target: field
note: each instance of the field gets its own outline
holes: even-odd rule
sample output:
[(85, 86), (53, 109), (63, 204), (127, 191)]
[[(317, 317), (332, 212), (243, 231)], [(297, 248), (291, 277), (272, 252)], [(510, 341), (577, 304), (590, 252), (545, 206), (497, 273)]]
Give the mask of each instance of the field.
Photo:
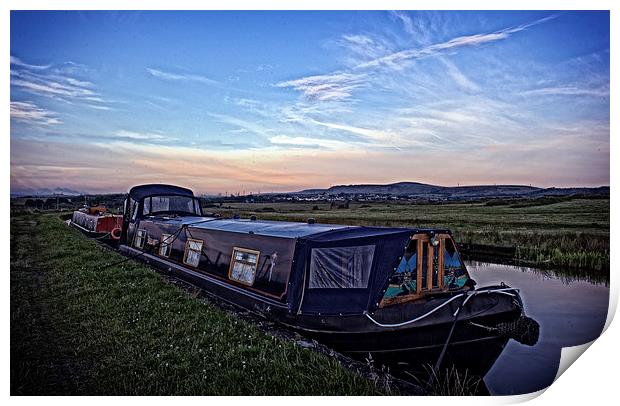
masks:
[(187, 395), (199, 394), (274, 395), (322, 394), (357, 395), (392, 393), (390, 387), (361, 375), (330, 357), (261, 331), (254, 325), (167, 281), (163, 277), (135, 261), (104, 267), (125, 258), (93, 242), (62, 223), (57, 214), (37, 215), (27, 214), (11, 217), (11, 395), (26, 394)]
[(452, 230), (458, 243), (481, 244), (502, 247), (515, 247), (519, 260), (530, 265), (577, 269), (593, 271), (609, 275), (609, 222), (610, 212), (609, 199), (568, 199), (560, 202), (532, 202), (528, 204), (468, 203), (440, 204), (386, 203), (350, 203), (349, 208), (330, 208), (330, 203), (225, 203), (220, 207), (208, 207), (203, 210), (227, 216), (238, 214), (244, 217), (255, 215), (260, 219), (304, 221), (311, 216), (319, 222), (357, 225), (419, 227), (444, 227)]

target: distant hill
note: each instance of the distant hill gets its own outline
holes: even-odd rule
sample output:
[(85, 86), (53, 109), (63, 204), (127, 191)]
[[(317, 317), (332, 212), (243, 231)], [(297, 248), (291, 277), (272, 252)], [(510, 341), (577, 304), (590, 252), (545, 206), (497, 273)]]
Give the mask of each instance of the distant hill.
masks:
[(472, 194), (491, 194), (495, 195), (500, 194), (519, 194), (530, 193), (541, 189), (529, 186), (513, 185), (493, 185), (471, 186), (449, 187), (426, 184), (417, 182), (399, 182), (391, 184), (371, 184), (343, 185), (333, 186), (327, 189), (309, 189), (298, 192), (300, 194), (310, 194), (323, 193), (331, 195), (342, 194), (381, 194), (404, 195), (431, 194), (459, 194), (463, 195)]
[(32, 189), (27, 189), (11, 190), (11, 197), (30, 196), (51, 196), (55, 195), (74, 196), (78, 196), (84, 193), (67, 188), (58, 187), (53, 189), (48, 188)]
[(385, 195), (419, 197), (429, 198), (429, 197), (461, 199), (491, 197), (506, 197), (529, 196), (533, 197), (546, 196), (561, 196), (578, 194), (595, 195), (609, 194), (609, 187), (587, 188), (543, 188), (521, 185), (489, 185), (449, 187), (433, 185), (416, 182), (400, 182), (391, 184), (373, 184), (339, 185), (324, 189), (306, 189), (294, 194), (315, 195), (319, 194), (332, 195), (354, 195), (358, 194), (371, 195)]

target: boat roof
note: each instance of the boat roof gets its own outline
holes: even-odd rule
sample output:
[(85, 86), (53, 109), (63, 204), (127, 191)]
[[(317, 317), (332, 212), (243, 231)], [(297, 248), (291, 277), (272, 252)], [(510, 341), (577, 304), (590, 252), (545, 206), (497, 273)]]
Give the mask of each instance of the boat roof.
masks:
[(296, 238), (305, 237), (310, 235), (349, 228), (348, 226), (328, 224), (312, 224), (297, 222), (242, 219), (222, 219), (215, 221), (211, 221), (199, 224), (194, 227), (199, 228), (226, 231), (267, 236), (287, 238)]
[[(307, 222), (292, 222), (250, 219), (189, 216), (157, 216), (147, 216), (147, 219), (166, 224), (183, 225), (194, 228), (259, 235), (264, 236), (296, 239), (303, 238), (324, 242), (402, 233), (409, 233), (435, 231), (440, 230), (381, 227), (375, 227), (353, 226)], [(139, 200), (149, 196), (170, 195), (194, 197), (193, 193), (190, 189), (166, 184), (146, 184), (132, 187), (129, 192), (129, 196), (135, 200)]]
[(160, 216), (154, 216), (149, 219), (178, 226), (184, 225), (194, 229), (198, 229), (222, 231), (273, 237), (287, 238), (291, 239), (313, 237), (324, 239), (328, 234), (339, 239), (346, 238), (358, 238), (364, 236), (382, 235), (397, 232), (402, 232), (409, 229), (402, 228), (372, 227), (353, 226), (329, 224), (279, 221), (243, 219), (189, 216), (170, 217)]
[(129, 191), (129, 196), (137, 201), (149, 196), (166, 195), (172, 195), (179, 196), (194, 197), (192, 190), (185, 188), (177, 186), (162, 184), (146, 184), (132, 187)]

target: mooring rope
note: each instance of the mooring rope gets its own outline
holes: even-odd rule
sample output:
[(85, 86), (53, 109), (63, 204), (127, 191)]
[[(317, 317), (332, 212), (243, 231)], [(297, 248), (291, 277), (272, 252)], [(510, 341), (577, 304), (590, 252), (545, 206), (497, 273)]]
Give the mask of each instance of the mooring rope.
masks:
[(111, 235), (111, 233), (109, 232), (99, 237), (92, 237), (92, 239), (97, 240), (104, 239)]
[[(128, 257), (118, 261), (105, 265), (97, 270), (97, 272), (108, 268), (114, 266), (119, 265), (130, 260), (135, 259), (147, 253), (144, 249), (137, 254), (128, 256)], [(185, 228), (183, 224), (176, 232), (170, 235), (175, 237), (170, 242), (166, 242), (166, 244), (171, 244), (177, 239), (181, 231)], [(162, 240), (155, 245), (158, 250), (162, 243)]]
[(514, 294), (509, 293), (509, 291), (518, 292), (518, 289), (514, 288), (501, 288), (497, 289), (492, 289), (476, 290), (470, 293), (466, 292), (454, 296), (449, 300), (444, 302), (440, 305), (432, 309), (426, 313), (414, 319), (399, 323), (389, 324), (381, 323), (374, 319), (368, 312), (364, 312), (364, 315), (371, 321), (379, 327), (388, 328), (400, 327), (417, 322), (429, 316), (438, 310), (442, 308), (451, 302), (463, 296), (467, 296), (462, 304), (455, 312), (452, 316), (456, 317), (461, 308), (474, 296), (481, 294), (497, 293), (504, 294), (514, 297)]
[(364, 315), (371, 321), (378, 326), (387, 328), (392, 327), (399, 327), (414, 323), (423, 319), (460, 297), (468, 294), (466, 293), (462, 293), (453, 297), (449, 300), (434, 308), (428, 312), (423, 315), (411, 320), (399, 323), (391, 324), (387, 324), (381, 323), (375, 320), (368, 312), (364, 312)]
[[(206, 222), (211, 221), (217, 219), (206, 219), (208, 220), (203, 220), (191, 223), (186, 224), (182, 224), (179, 229), (169, 236), (166, 240), (165, 244), (170, 245), (174, 243), (179, 236), (181, 232), (185, 230), (187, 227)], [(108, 264), (98, 269), (97, 271), (103, 270), (113, 266), (121, 264), (130, 260), (135, 259), (147, 253), (144, 249), (137, 254), (129, 256), (128, 257), (116, 262)], [(157, 250), (164, 242), (160, 240), (155, 246)], [(168, 238), (175, 237), (170, 241), (168, 243)]]

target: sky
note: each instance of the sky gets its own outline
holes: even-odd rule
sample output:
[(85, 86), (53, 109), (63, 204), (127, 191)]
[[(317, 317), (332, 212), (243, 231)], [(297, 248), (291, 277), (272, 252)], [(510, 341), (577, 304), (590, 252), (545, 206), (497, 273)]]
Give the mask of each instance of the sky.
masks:
[(519, 184), (548, 187), (609, 185), (610, 137), (610, 54), (609, 13), (605, 11), (464, 11), (196, 12), (12, 11), (10, 33), (11, 193), (64, 187), (82, 192), (126, 192), (133, 184), (170, 183), (192, 188), (196, 193), (223, 194), (281, 192), (343, 184), (413, 181), (442, 185)]

